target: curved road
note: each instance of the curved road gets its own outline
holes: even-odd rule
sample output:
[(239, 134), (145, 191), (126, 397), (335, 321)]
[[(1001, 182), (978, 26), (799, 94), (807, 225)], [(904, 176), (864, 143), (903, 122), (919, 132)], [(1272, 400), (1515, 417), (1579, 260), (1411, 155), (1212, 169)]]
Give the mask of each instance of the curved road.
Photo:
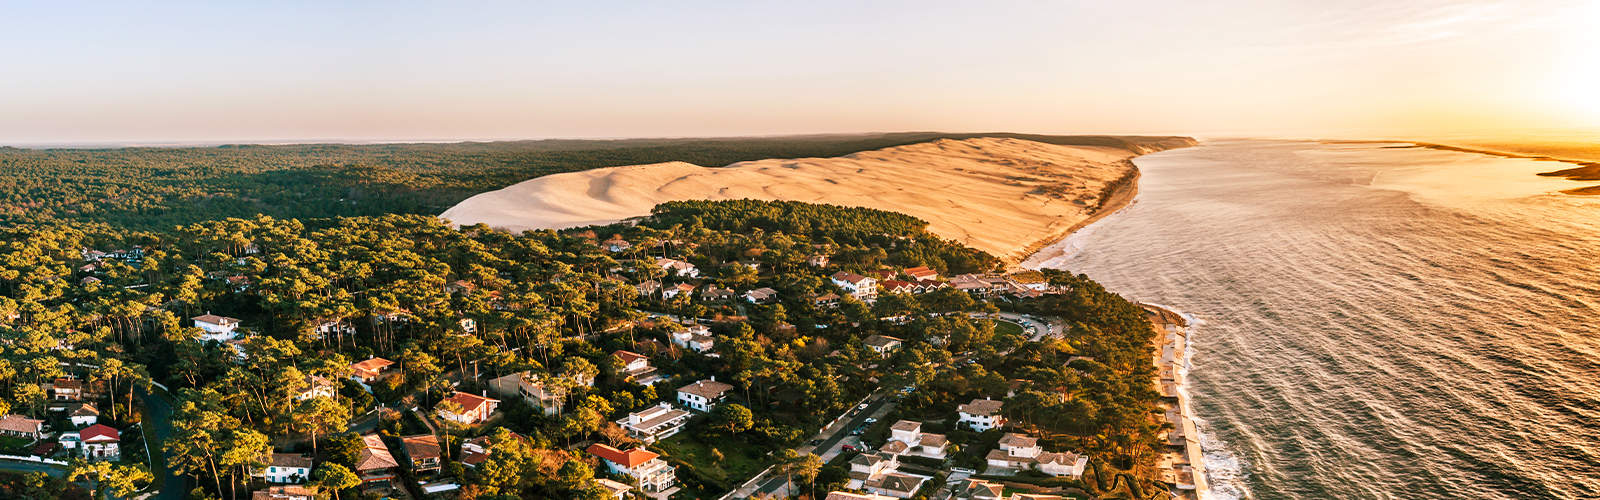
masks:
[[(140, 388), (140, 396), (148, 411), (145, 421), (145, 432), (153, 433), (155, 438), (152, 447), (160, 447), (172, 434), (171, 418), (172, 406), (166, 400), (144, 388)], [(188, 476), (174, 476), (169, 471), (168, 465), (164, 459), (159, 463), (152, 463), (152, 475), (162, 481), (159, 494), (150, 500), (185, 500), (191, 488)], [(159, 450), (151, 449), (151, 455), (157, 454)]]

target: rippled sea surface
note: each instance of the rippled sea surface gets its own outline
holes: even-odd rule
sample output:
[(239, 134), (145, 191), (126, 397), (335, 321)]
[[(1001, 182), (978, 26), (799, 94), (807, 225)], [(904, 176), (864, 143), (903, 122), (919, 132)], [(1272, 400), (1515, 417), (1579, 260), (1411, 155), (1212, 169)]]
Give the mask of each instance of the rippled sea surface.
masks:
[(1600, 200), (1549, 194), (1585, 184), (1533, 176), (1563, 164), (1364, 144), (1270, 141), (1225, 141), (1138, 158), (1141, 192), (1136, 203), (1075, 242), (1082, 249), (1049, 265), (1087, 274), (1126, 297), (1174, 306), (1198, 319), (1190, 391), (1204, 433), (1215, 442), (1208, 456), (1219, 498), (1295, 499), (1586, 498), (1600, 494), (1600, 256)]

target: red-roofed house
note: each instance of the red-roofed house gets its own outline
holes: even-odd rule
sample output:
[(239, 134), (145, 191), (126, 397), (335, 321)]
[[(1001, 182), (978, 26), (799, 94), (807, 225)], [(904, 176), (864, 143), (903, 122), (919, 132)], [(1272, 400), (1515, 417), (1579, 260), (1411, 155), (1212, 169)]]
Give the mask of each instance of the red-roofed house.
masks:
[(936, 271), (926, 267), (914, 267), (903, 270), (903, 274), (909, 276), (915, 280), (919, 281), (928, 280), (936, 280), (939, 275)]
[(103, 424), (95, 424), (78, 432), (84, 451), (84, 456), (92, 460), (115, 460), (120, 458), (120, 451), (118, 447), (120, 440), (120, 435), (119, 431)]
[(596, 443), (587, 448), (587, 452), (602, 459), (612, 473), (627, 475), (637, 480), (644, 491), (660, 491), (669, 487), (675, 482), (675, 469), (659, 458), (658, 454), (639, 448), (624, 451), (604, 444)]
[(438, 415), (442, 418), (463, 424), (469, 424), (478, 423), (488, 419), (496, 410), (499, 400), (484, 397), (460, 392), (456, 392), (445, 400), (459, 405), (462, 409), (460, 413), (451, 412), (444, 409), (438, 409)]
[(388, 370), (395, 362), (382, 358), (375, 357), (366, 360), (351, 364), (350, 366), (352, 378), (363, 384), (370, 384), (386, 376)]

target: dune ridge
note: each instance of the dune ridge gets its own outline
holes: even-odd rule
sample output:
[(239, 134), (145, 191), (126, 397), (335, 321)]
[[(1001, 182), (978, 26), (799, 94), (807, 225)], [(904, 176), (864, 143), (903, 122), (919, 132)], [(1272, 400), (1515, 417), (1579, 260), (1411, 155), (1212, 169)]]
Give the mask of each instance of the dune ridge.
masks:
[(665, 201), (742, 199), (779, 200), (858, 206), (899, 212), (927, 220), (933, 233), (991, 253), (1012, 264), (1089, 222), (1126, 204), (1132, 198), (1138, 173), (1129, 159), (1149, 151), (1194, 144), (1190, 142), (1126, 149), (1097, 146), (1064, 146), (1011, 138), (978, 138), (962, 140), (949, 139), (863, 152), (835, 158), (776, 159), (743, 162), (715, 169), (679, 162), (616, 167), (538, 177), (500, 190), (478, 194), (442, 213), (441, 218), (463, 225), (483, 223), (504, 230), (557, 229), (603, 224), (649, 215), (651, 208)]

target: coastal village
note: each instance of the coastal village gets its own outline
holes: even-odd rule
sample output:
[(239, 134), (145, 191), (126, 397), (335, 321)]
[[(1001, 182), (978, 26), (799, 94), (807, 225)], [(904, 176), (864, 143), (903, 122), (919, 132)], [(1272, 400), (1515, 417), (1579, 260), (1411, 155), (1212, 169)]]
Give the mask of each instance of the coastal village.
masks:
[[(544, 458), (567, 476), (567, 464), (583, 464), (573, 487), (612, 498), (705, 499), (805, 497), (833, 500), (899, 498), (1029, 500), (1094, 497), (1085, 481), (1106, 482), (1077, 438), (1045, 429), (1010, 402), (1038, 394), (1043, 382), (1015, 379), (975, 391), (976, 398), (944, 404), (929, 388), (940, 377), (994, 377), (1012, 355), (1036, 356), (1041, 349), (1070, 352), (1078, 341), (1062, 318), (1016, 311), (1018, 302), (1073, 291), (1041, 271), (982, 272), (945, 276), (929, 266), (838, 266), (835, 246), (818, 244), (782, 277), (811, 276), (818, 284), (805, 293), (787, 293), (779, 283), (762, 287), (773, 266), (758, 260), (709, 261), (691, 240), (658, 240), (640, 244), (617, 235), (588, 242), (615, 259), (601, 272), (636, 296), (631, 320), (588, 333), (582, 343), (615, 346), (593, 363), (577, 358), (537, 361), (549, 368), (506, 372), (469, 359), (445, 359), (407, 352), (392, 359), (373, 354), (336, 366), (301, 370), (280, 388), (289, 407), (350, 409), (272, 439), (260, 454), (237, 462), (248, 477), (232, 485), (256, 500), (311, 500), (343, 488), (388, 498), (475, 498), (486, 491), (474, 478), (501, 467), (507, 449), (527, 449), (536, 439), (505, 429), (509, 418), (562, 423), (595, 414), (602, 420), (559, 441), (538, 437)], [(1013, 335), (1001, 351), (982, 344), (947, 353), (939, 344), (958, 345), (952, 337), (906, 338), (872, 333), (851, 345), (797, 344), (797, 348), (826, 347), (820, 355), (841, 357), (854, 348), (871, 354), (854, 375), (832, 375), (835, 382), (857, 384), (865, 397), (824, 418), (814, 434), (780, 447), (753, 476), (724, 478), (725, 490), (707, 495), (716, 479), (688, 470), (718, 468), (732, 437), (751, 427), (751, 410), (783, 407), (760, 379), (735, 373), (730, 381), (705, 368), (747, 357), (751, 330), (796, 331), (783, 314), (785, 307), (858, 325), (864, 320), (894, 327), (957, 316)], [(117, 367), (63, 361), (47, 381), (30, 386), (46, 403), (13, 408), (0, 419), (7, 459), (62, 466), (96, 462), (140, 464), (185, 450), (145, 435), (172, 414), (131, 413), (136, 391), (177, 391), (153, 382), (138, 390)], [(1167, 447), (1154, 463), (1156, 480), (1174, 495), (1195, 499), (1206, 487), (1198, 434), (1182, 391), (1188, 323), (1172, 311), (1144, 305), (1157, 336), (1152, 350), (1164, 415), (1159, 417)], [(182, 321), (188, 344), (221, 351), (229, 364), (257, 370), (290, 347), (229, 310), (205, 310)], [(414, 312), (394, 307), (361, 317), (341, 316), (307, 320), (305, 343), (354, 343), (354, 337), (417, 329)], [(81, 286), (100, 286), (109, 273), (140, 266), (145, 249), (83, 251), (73, 279)], [(236, 269), (205, 272), (206, 286), (237, 297), (253, 296), (269, 278), (241, 270), (263, 250), (248, 242), (239, 246)], [(512, 311), (520, 307), (501, 290), (485, 290), (482, 280), (439, 281), (445, 298), (482, 297), (492, 311)], [(456, 311), (446, 338), (485, 339), (478, 318), (465, 309)], [(1093, 357), (1068, 358), (1059, 369), (1093, 379)], [(430, 386), (407, 386), (422, 365), (436, 365)], [(830, 469), (842, 472), (828, 492), (814, 490)], [(628, 402), (593, 395), (601, 382), (610, 386)], [(830, 323), (807, 324), (807, 331), (825, 332)], [(896, 374), (900, 369), (918, 371), (920, 378)]]

